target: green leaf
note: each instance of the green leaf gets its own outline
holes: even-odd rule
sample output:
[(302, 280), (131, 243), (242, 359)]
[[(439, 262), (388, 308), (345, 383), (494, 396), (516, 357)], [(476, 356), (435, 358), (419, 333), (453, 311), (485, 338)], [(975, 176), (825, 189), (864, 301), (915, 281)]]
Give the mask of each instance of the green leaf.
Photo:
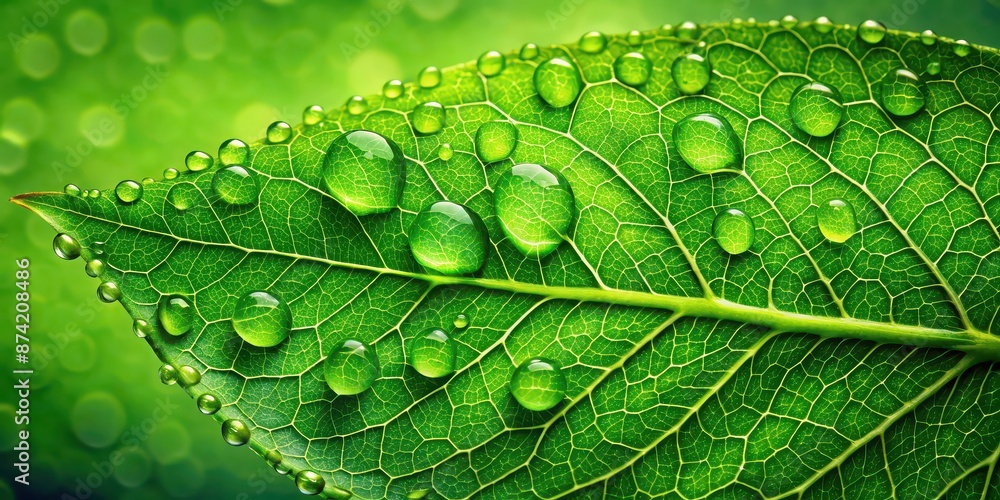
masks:
[[(267, 142), (228, 144), (210, 168), (200, 154), (178, 178), (145, 184), (137, 200), (135, 185), (93, 196), (47, 193), (15, 198), (57, 228), (60, 255), (82, 254), (102, 280), (101, 298), (120, 301), (163, 362), (162, 379), (180, 385), (221, 423), (226, 441), (251, 447), (306, 492), (335, 497), (523, 498), (752, 497), (864, 498), (1000, 496), (1000, 377), (991, 362), (1000, 360), (1000, 144), (994, 125), (1000, 87), (1000, 56), (993, 50), (866, 25), (863, 41), (853, 27), (785, 20), (781, 23), (692, 26), (621, 36), (586, 35), (585, 52), (572, 45), (527, 50), (449, 69), (425, 72), (424, 85), (348, 101), (319, 122), (312, 107), (305, 126), (274, 126)], [(345, 132), (361, 128), (388, 137), (405, 157), (405, 185), (397, 201), (391, 147), (371, 135), (357, 158), (361, 169), (329, 181), (324, 169), (326, 149)], [(515, 164), (541, 164), (570, 187), (575, 217), (565, 230), (567, 194), (525, 176), (506, 180), (504, 211), (517, 221), (499, 221), (493, 189)], [(419, 238), (427, 271), (409, 249), (418, 212), (444, 199)], [(517, 367), (538, 357), (548, 370), (519, 380), (517, 400), (507, 385)], [(410, 365), (418, 339), (423, 373)], [(479, 137), (481, 125), (511, 122)], [(562, 374), (564, 400), (540, 412), (558, 395)], [(324, 358), (333, 352), (339, 363), (324, 371)]]

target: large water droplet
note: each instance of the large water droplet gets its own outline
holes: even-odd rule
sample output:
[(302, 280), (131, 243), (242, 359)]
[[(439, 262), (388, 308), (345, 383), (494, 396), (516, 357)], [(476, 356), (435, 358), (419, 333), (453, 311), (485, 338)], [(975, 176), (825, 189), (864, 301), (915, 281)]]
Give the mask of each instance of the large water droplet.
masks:
[(857, 229), (856, 217), (852, 207), (844, 201), (837, 199), (833, 199), (819, 206), (816, 217), (819, 228), (823, 235), (829, 240), (836, 243), (843, 243), (856, 233)]
[(438, 102), (432, 101), (418, 104), (411, 113), (411, 121), (414, 130), (422, 134), (433, 134), (439, 132), (444, 127), (446, 120), (446, 113), (444, 107)]
[(303, 110), (303, 124), (310, 126), (315, 125), (322, 121), (325, 116), (325, 111), (320, 105), (311, 105)]
[(366, 391), (379, 376), (379, 364), (375, 351), (360, 341), (348, 339), (333, 350), (326, 358), (323, 363), (324, 377), (330, 388), (340, 395), (354, 395)]
[(583, 35), (579, 41), (579, 47), (581, 51), (590, 54), (596, 54), (602, 52), (605, 48), (607, 44), (607, 39), (603, 33), (596, 31), (592, 31)]
[(567, 236), (569, 228), (575, 216), (575, 201), (568, 181), (560, 174), (541, 165), (528, 163), (515, 165), (501, 175), (494, 189), (494, 205), (501, 227), (513, 245), (525, 255), (541, 258), (553, 252)]
[(251, 432), (249, 428), (243, 421), (236, 419), (228, 419), (223, 422), (222, 427), (222, 435), (224, 440), (229, 444), (235, 446), (241, 446), (247, 444), (251, 436)]
[(419, 86), (426, 89), (437, 87), (440, 84), (442, 76), (441, 72), (436, 66), (427, 66), (418, 73), (417, 81)]
[(932, 46), (936, 44), (937, 37), (933, 31), (929, 29), (922, 31), (920, 37), (921, 41), (924, 45), (928, 46)]
[(511, 378), (509, 386), (513, 396), (524, 408), (535, 411), (542, 411), (550, 409), (563, 400), (567, 384), (560, 366), (556, 362), (543, 358), (535, 358), (522, 363), (514, 372)]
[(194, 311), (192, 306), (186, 298), (178, 295), (171, 295), (163, 298), (159, 303), (157, 309), (157, 314), (160, 324), (167, 333), (174, 336), (178, 336), (186, 334), (192, 327), (194, 320)]
[(528, 43), (521, 47), (519, 54), (520, 59), (525, 60), (529, 60), (533, 59), (539, 55), (539, 49), (537, 45), (533, 43)]
[(283, 121), (276, 121), (269, 125), (266, 131), (266, 137), (269, 143), (274, 144), (285, 142), (292, 136), (292, 130), (290, 125)]
[(414, 258), (424, 267), (444, 274), (453, 275), (477, 272), (485, 264), (489, 243), (486, 229), (477, 213), (464, 206), (446, 201), (439, 201), (419, 213), (410, 228), (408, 238)]
[(560, 108), (567, 106), (575, 102), (583, 88), (583, 84), (580, 74), (575, 65), (561, 58), (554, 58), (541, 63), (536, 69), (533, 76), (533, 80), (536, 91), (543, 100), (553, 107)]
[(106, 303), (112, 303), (121, 299), (121, 289), (113, 282), (103, 282), (98, 286), (97, 293), (100, 300)]
[(292, 318), (290, 309), (287, 304), (269, 293), (264, 291), (254, 291), (243, 296), (237, 301), (232, 321), (233, 328), (243, 340), (256, 347), (269, 347), (279, 344), (289, 335), (292, 324)]
[(73, 184), (67, 184), (64, 188), (64, 193), (71, 196), (77, 197), (81, 196), (82, 192), (81, 188)]
[(388, 99), (394, 99), (400, 97), (404, 91), (404, 87), (403, 83), (399, 80), (390, 80), (384, 84), (382, 92), (384, 97)]
[(477, 62), (477, 68), (483, 75), (488, 77), (497, 75), (502, 72), (505, 66), (505, 58), (500, 52), (493, 50), (495, 51), (488, 51), (481, 55)]
[(621, 82), (633, 87), (643, 85), (647, 82), (651, 74), (652, 68), (652, 64), (641, 52), (629, 52), (618, 57), (615, 61), (613, 67), (615, 77)]
[(449, 375), (455, 370), (456, 345), (441, 329), (433, 329), (415, 338), (412, 342), (410, 352), (411, 363), (415, 370), (422, 375), (432, 378), (437, 378)]
[(742, 148), (738, 138), (729, 123), (722, 117), (713, 113), (704, 113), (686, 117), (677, 123), (673, 130), (673, 138), (675, 146), (686, 163), (699, 172), (708, 173), (723, 169), (740, 169), (743, 161)]
[(185, 164), (188, 169), (193, 172), (201, 171), (210, 168), (214, 163), (214, 159), (207, 153), (200, 151), (191, 151), (185, 158)]
[(247, 165), (249, 161), (249, 148), (246, 143), (238, 139), (231, 139), (222, 143), (219, 149), (219, 157), (220, 161), (223, 166), (236, 165)]
[(165, 385), (174, 385), (177, 381), (177, 371), (175, 367), (169, 364), (164, 364), (160, 366), (158, 371), (158, 375), (161, 382)]
[(837, 90), (820, 82), (808, 82), (797, 88), (792, 95), (789, 110), (791, 119), (796, 126), (808, 134), (817, 137), (825, 137), (832, 133), (840, 124), (843, 114), (842, 98)]
[(755, 235), (755, 228), (752, 219), (743, 212), (737, 209), (729, 209), (717, 214), (713, 224), (713, 235), (722, 249), (731, 254), (740, 254), (750, 249), (754, 241)]
[(212, 179), (212, 188), (216, 195), (225, 202), (232, 205), (243, 205), (256, 202), (259, 195), (259, 187), (254, 174), (239, 165), (233, 165), (221, 169), (215, 172)]
[(119, 201), (126, 204), (132, 203), (140, 199), (143, 193), (143, 186), (135, 181), (130, 180), (126, 180), (121, 182), (116, 186), (115, 191), (116, 196)]
[(700, 92), (706, 87), (710, 80), (711, 74), (711, 68), (709, 63), (702, 55), (692, 53), (675, 59), (671, 67), (671, 75), (674, 82), (682, 93), (687, 94), (694, 94)]
[(189, 387), (199, 383), (201, 380), (201, 373), (194, 367), (187, 365), (182, 365), (177, 370), (177, 382), (183, 387)]
[(899, 68), (887, 76), (882, 82), (882, 104), (884, 109), (894, 115), (901, 117), (910, 116), (922, 109), (925, 104), (925, 94), (922, 83), (915, 73), (905, 68)]
[(387, 212), (397, 206), (403, 190), (405, 179), (405, 162), (403, 154), (395, 142), (377, 133), (365, 130), (354, 130), (341, 135), (329, 145), (323, 165), (323, 178), (328, 190), (334, 198), (353, 213), (360, 216)]
[(206, 415), (211, 415), (217, 413), (221, 408), (221, 403), (219, 399), (210, 393), (206, 393), (199, 396), (197, 400), (197, 406), (200, 412)]
[(784, 15), (779, 22), (779, 25), (784, 28), (789, 29), (795, 27), (798, 23), (798, 19), (791, 15)]
[(869, 44), (876, 44), (881, 42), (885, 37), (887, 30), (885, 26), (880, 22), (872, 20), (866, 20), (859, 25), (857, 29), (857, 36), (863, 41)]
[(64, 233), (58, 233), (53, 240), (53, 249), (56, 255), (61, 258), (67, 260), (72, 260), (78, 258), (81, 252), (81, 247), (77, 240), (70, 236)]
[(309, 470), (302, 470), (296, 474), (295, 483), (300, 492), (307, 495), (316, 495), (322, 492), (325, 486), (325, 480), (316, 472)]
[(475, 138), (475, 145), (477, 154), (483, 162), (490, 163), (508, 158), (516, 146), (518, 138), (518, 131), (514, 125), (506, 121), (494, 121), (482, 124), (477, 130)]

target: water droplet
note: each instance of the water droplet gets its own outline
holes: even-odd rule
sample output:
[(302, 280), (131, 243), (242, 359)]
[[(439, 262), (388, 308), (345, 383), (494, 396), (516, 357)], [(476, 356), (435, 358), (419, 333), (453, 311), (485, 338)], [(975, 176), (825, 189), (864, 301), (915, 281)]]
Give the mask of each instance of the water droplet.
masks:
[(365, 130), (354, 130), (341, 135), (329, 145), (323, 165), (324, 182), (332, 196), (353, 213), (360, 216), (386, 212), (396, 207), (402, 194), (405, 180), (405, 159), (398, 145), (390, 139), (377, 133)]
[(53, 250), (57, 256), (65, 260), (73, 260), (80, 256), (81, 251), (81, 247), (77, 240), (70, 236), (64, 233), (58, 233), (53, 240)]
[(143, 193), (143, 188), (141, 184), (131, 180), (121, 181), (116, 187), (115, 192), (116, 196), (119, 201), (126, 204), (132, 203), (140, 199)]
[(95, 199), (99, 198), (101, 194), (100, 190), (96, 189), (94, 189), (89, 191), (89, 196), (91, 199)]
[(780, 26), (786, 29), (790, 29), (794, 27), (798, 24), (798, 19), (791, 15), (784, 15), (779, 22)]
[(687, 164), (699, 172), (708, 173), (722, 169), (736, 169), (741, 168), (743, 160), (741, 144), (730, 124), (722, 117), (713, 113), (704, 113), (686, 117), (676, 124), (673, 130), (673, 137), (674, 143), (680, 155)]
[(560, 366), (556, 362), (543, 358), (534, 358), (523, 363), (514, 371), (509, 384), (512, 395), (524, 408), (534, 411), (542, 411), (550, 409), (563, 400), (567, 384)]
[(439, 132), (444, 127), (446, 119), (446, 113), (444, 107), (438, 102), (431, 101), (419, 104), (414, 109), (411, 114), (411, 120), (414, 130), (423, 134), (433, 134)]
[(518, 131), (514, 125), (506, 121), (494, 121), (482, 124), (477, 130), (475, 138), (475, 145), (477, 154), (483, 162), (490, 163), (508, 158), (516, 146), (518, 138)]
[(346, 104), (346, 108), (349, 114), (354, 116), (362, 114), (368, 110), (368, 105), (367, 101), (364, 97), (359, 95), (355, 95), (348, 100)]
[(433, 329), (413, 339), (411, 346), (410, 355), (412, 365), (417, 372), (424, 376), (432, 378), (439, 378), (451, 374), (455, 368), (456, 347), (454, 342), (440, 329)]
[(403, 83), (399, 80), (390, 80), (384, 84), (382, 91), (384, 97), (388, 99), (394, 99), (400, 97), (404, 91), (404, 87)]
[(184, 211), (189, 209), (195, 205), (199, 191), (193, 184), (185, 183), (181, 183), (173, 186), (168, 190), (166, 197), (168, 202), (176, 209), (180, 211)]
[(200, 412), (206, 415), (212, 415), (218, 412), (221, 408), (221, 404), (220, 400), (210, 393), (204, 393), (197, 398), (196, 404)]
[(90, 244), (89, 249), (94, 255), (104, 255), (104, 249), (105, 243), (101, 241), (95, 241)]
[(843, 201), (838, 199), (833, 199), (825, 203), (820, 205), (816, 215), (819, 228), (824, 236), (829, 240), (836, 243), (843, 243), (856, 233), (857, 229), (857, 225), (855, 213), (850, 205)]
[(882, 105), (885, 110), (897, 116), (904, 117), (912, 115), (924, 107), (925, 101), (925, 94), (923, 88), (923, 84), (917, 76), (909, 70), (904, 68), (899, 68), (887, 76), (882, 82)]
[(691, 53), (675, 59), (671, 67), (671, 75), (674, 82), (682, 93), (687, 94), (694, 94), (700, 92), (706, 87), (710, 80), (711, 74), (711, 67), (709, 63), (705, 58), (698, 54)]
[(179, 175), (179, 171), (174, 168), (168, 168), (163, 171), (163, 176), (165, 180), (171, 180), (176, 179)]
[(95, 278), (101, 276), (105, 271), (106, 267), (105, 263), (101, 260), (96, 259), (90, 261), (86, 263), (85, 268), (85, 272), (90, 276)]
[(446, 201), (439, 201), (419, 213), (410, 228), (408, 236), (410, 247), (416, 261), (426, 268), (448, 275), (468, 274), (478, 271), (485, 264), (489, 243), (486, 228), (478, 215), (470, 209), (462, 205)]
[(66, 22), (65, 29), (65, 35), (68, 44), (73, 51), (84, 56), (92, 56), (98, 54), (106, 44), (108, 36), (107, 24), (103, 17), (89, 9), (81, 9), (72, 13)]
[(886, 27), (880, 22), (872, 20), (866, 20), (859, 25), (857, 29), (857, 36), (863, 41), (869, 44), (879, 44), (884, 38), (887, 31)]
[(836, 89), (820, 82), (808, 82), (797, 88), (792, 95), (789, 108), (790, 117), (797, 127), (808, 134), (817, 137), (825, 137), (832, 133), (839, 125), (843, 116), (843, 107), (841, 95)]
[(233, 205), (244, 205), (257, 201), (259, 194), (259, 187), (253, 173), (238, 165), (232, 165), (216, 171), (212, 179), (212, 187), (217, 196), (226, 203)]
[(195, 172), (204, 170), (210, 168), (214, 163), (214, 159), (207, 153), (200, 151), (191, 151), (185, 158), (185, 164), (188, 170)]
[(441, 160), (446, 161), (450, 160), (454, 154), (454, 150), (450, 143), (443, 143), (439, 148), (438, 152), (438, 156)]
[(575, 65), (560, 58), (553, 58), (542, 63), (536, 68), (533, 78), (535, 89), (542, 99), (552, 107), (561, 108), (569, 105), (575, 102), (583, 88), (583, 84), (580, 74)]
[(160, 324), (167, 333), (174, 336), (178, 336), (186, 334), (192, 327), (194, 320), (194, 311), (192, 306), (186, 298), (178, 295), (171, 295), (163, 298), (158, 305), (157, 310), (158, 319)]
[(172, 365), (168, 364), (162, 364), (158, 371), (158, 374), (161, 382), (165, 385), (174, 385), (177, 381), (177, 370)]
[(607, 39), (603, 33), (596, 31), (592, 31), (583, 35), (579, 41), (579, 47), (581, 51), (590, 54), (596, 54), (604, 51), (607, 44)]
[(937, 42), (937, 37), (933, 31), (929, 29), (927, 29), (920, 34), (920, 38), (922, 43), (927, 46), (932, 46)]
[(932, 61), (927, 64), (926, 71), (928, 75), (934, 76), (939, 75), (941, 68), (940, 62)]
[(743, 212), (737, 209), (729, 209), (717, 214), (713, 224), (713, 235), (720, 246), (727, 252), (734, 255), (740, 254), (750, 249), (754, 242), (755, 230), (753, 220)]
[(528, 163), (515, 165), (501, 175), (494, 189), (494, 206), (501, 227), (511, 243), (526, 256), (541, 258), (553, 252), (567, 236), (568, 231), (575, 215), (575, 201), (568, 181), (559, 173), (537, 164)]
[(201, 373), (193, 367), (188, 365), (182, 365), (177, 370), (177, 382), (183, 387), (189, 387), (199, 383), (201, 380)]
[(360, 341), (350, 339), (345, 341), (333, 350), (325, 359), (323, 363), (325, 379), (330, 388), (340, 395), (355, 395), (363, 392), (369, 388), (379, 376), (379, 363), (374, 350)]
[(242, 339), (250, 344), (259, 347), (271, 347), (278, 344), (288, 337), (292, 324), (292, 317), (290, 309), (287, 304), (265, 291), (254, 291), (243, 296), (237, 301), (232, 320), (233, 328)]
[(135, 335), (140, 338), (144, 338), (153, 333), (153, 328), (151, 324), (147, 321), (143, 319), (136, 319), (133, 323), (132, 328)]
[(141, 184), (146, 185), (152, 184), (156, 182), (154, 178), (150, 177), (145, 177), (141, 180)]
[(407, 493), (405, 498), (408, 500), (419, 500), (425, 498), (431, 490), (426, 488), (421, 489), (416, 489), (411, 491)]
[(644, 39), (644, 36), (642, 32), (638, 30), (631, 30), (626, 37), (626, 42), (631, 46), (636, 46), (641, 45)]
[(698, 25), (690, 21), (685, 21), (675, 29), (675, 36), (684, 40), (691, 40), (695, 39), (699, 36), (700, 32)]
[(615, 61), (613, 66), (615, 77), (620, 81), (627, 85), (635, 87), (646, 84), (651, 74), (652, 68), (652, 64), (642, 53), (636, 52), (631, 52), (619, 56)]
[(78, 197), (82, 194), (82, 190), (77, 186), (73, 184), (67, 184), (64, 188), (64, 193), (71, 196)]
[(295, 475), (295, 483), (300, 492), (307, 495), (316, 495), (322, 492), (325, 486), (325, 480), (316, 472), (309, 470), (302, 470)]
[[(283, 121), (276, 121), (269, 125), (266, 131), (266, 137), (269, 143), (276, 144), (287, 141), (292, 136), (292, 130), (290, 125)], [(245, 164), (245, 160), (242, 162), (229, 163), (232, 164)]]
[(533, 59), (539, 55), (539, 49), (537, 45), (533, 43), (528, 43), (521, 47), (519, 54), (520, 59), (525, 60), (529, 60)]
[(463, 329), (469, 326), (470, 321), (468, 316), (464, 313), (460, 313), (454, 318), (453, 322), (453, 326), (457, 329)]
[(954, 54), (960, 57), (965, 57), (969, 55), (971, 51), (971, 47), (969, 43), (965, 40), (957, 40), (953, 46), (953, 50)]
[(505, 60), (504, 55), (499, 52), (494, 50), (495, 51), (489, 51), (481, 55), (477, 62), (477, 67), (480, 73), (487, 77), (494, 76), (502, 72), (505, 66)]
[(664, 36), (672, 36), (674, 33), (675, 27), (674, 29), (673, 25), (668, 23), (669, 24), (664, 24), (660, 29), (660, 30)]
[(118, 286), (113, 282), (103, 282), (98, 286), (97, 293), (100, 300), (106, 303), (112, 303), (118, 301), (121, 297), (121, 292)]
[(320, 105), (310, 105), (303, 112), (303, 124), (310, 126), (315, 125), (322, 121), (325, 116), (325, 111)]
[(421, 70), (418, 74), (417, 82), (420, 87), (426, 89), (437, 87), (441, 83), (442, 75), (440, 70), (434, 66), (428, 66)]
[(813, 26), (814, 30), (820, 34), (824, 34), (828, 33), (833, 30), (834, 26), (833, 22), (825, 16), (821, 16), (814, 21)]
[(238, 139), (231, 139), (222, 143), (219, 149), (219, 158), (222, 166), (237, 165), (247, 165), (249, 160), (249, 148), (246, 143)]
[(229, 444), (235, 446), (241, 446), (247, 444), (251, 436), (251, 432), (249, 428), (243, 421), (236, 419), (228, 419), (223, 422), (222, 427), (222, 435), (224, 440)]

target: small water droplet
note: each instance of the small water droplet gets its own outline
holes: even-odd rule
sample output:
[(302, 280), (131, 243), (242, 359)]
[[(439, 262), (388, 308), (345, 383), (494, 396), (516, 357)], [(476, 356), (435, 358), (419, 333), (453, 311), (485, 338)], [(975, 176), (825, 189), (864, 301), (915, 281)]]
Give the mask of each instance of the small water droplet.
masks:
[(132, 328), (135, 335), (140, 338), (145, 338), (153, 332), (153, 326), (147, 321), (143, 319), (134, 320)]
[(182, 365), (177, 370), (177, 382), (183, 387), (189, 387), (199, 383), (201, 380), (201, 373), (193, 367), (188, 365)]
[(468, 315), (461, 313), (456, 315), (453, 321), (453, 326), (457, 329), (463, 329), (469, 326), (470, 321)]
[(971, 47), (969, 43), (965, 40), (957, 40), (953, 46), (953, 50), (954, 54), (960, 57), (965, 57), (969, 55), (971, 51)]
[(206, 415), (212, 415), (218, 412), (221, 408), (221, 401), (211, 393), (204, 393), (198, 397), (196, 403), (200, 412)]
[(162, 364), (158, 371), (158, 374), (161, 382), (165, 385), (174, 385), (177, 381), (177, 370), (172, 365), (168, 364)]
[(550, 409), (560, 403), (564, 398), (567, 384), (560, 365), (553, 361), (543, 358), (533, 358), (521, 364), (512, 374), (509, 385), (512, 395), (524, 408), (534, 411), (542, 411)]
[(925, 94), (922, 83), (915, 73), (905, 68), (899, 68), (884, 78), (882, 85), (882, 107), (891, 114), (901, 117), (910, 116), (922, 109), (925, 103)]
[(67, 184), (64, 188), (64, 193), (68, 195), (77, 197), (81, 196), (82, 190), (77, 186), (73, 184)]
[(675, 29), (675, 36), (684, 40), (694, 40), (699, 36), (700, 32), (698, 25), (690, 21), (685, 21)]
[[(288, 140), (292, 134), (292, 130), (290, 125), (283, 121), (276, 121), (269, 125), (266, 131), (266, 137), (269, 143), (274, 144), (282, 143)], [(230, 164), (246, 164), (246, 159), (245, 161), (232, 163)]]
[(626, 36), (626, 42), (631, 46), (636, 46), (641, 45), (644, 39), (644, 36), (642, 32), (638, 30), (631, 30)]
[(418, 73), (417, 82), (420, 87), (426, 89), (437, 87), (441, 83), (442, 75), (440, 69), (434, 66), (429, 66), (424, 68)]
[(488, 77), (497, 75), (502, 72), (505, 66), (505, 56), (498, 51), (492, 50), (481, 55), (477, 62), (477, 68), (483, 75)]
[(819, 228), (824, 236), (829, 240), (836, 243), (843, 243), (856, 233), (857, 229), (856, 217), (852, 207), (847, 203), (838, 199), (832, 199), (825, 203), (820, 205), (816, 215)]
[(78, 258), (81, 252), (81, 247), (77, 240), (70, 236), (64, 233), (58, 233), (53, 240), (53, 250), (57, 256), (65, 260), (72, 260)]
[(402, 82), (398, 80), (391, 80), (385, 83), (382, 90), (383, 96), (388, 99), (395, 99), (401, 96), (404, 90), (404, 86)]
[(325, 116), (325, 111), (320, 105), (310, 105), (303, 112), (303, 124), (310, 126), (315, 125), (322, 121)]
[(935, 76), (940, 73), (941, 67), (940, 62), (936, 61), (932, 61), (927, 64), (926, 71), (928, 75)]
[(517, 164), (502, 173), (495, 187), (494, 205), (500, 226), (512, 244), (521, 252), (527, 256), (541, 258), (555, 251), (566, 237), (576, 213), (574, 197), (568, 181), (559, 173), (538, 164)]
[(455, 368), (456, 347), (454, 342), (441, 329), (433, 329), (417, 337), (412, 342), (410, 352), (411, 363), (415, 370), (422, 375), (431, 378), (440, 378), (451, 374)]
[(188, 299), (178, 295), (173, 295), (162, 298), (157, 307), (157, 313), (160, 324), (167, 333), (174, 336), (178, 336), (186, 334), (192, 327), (194, 320), (194, 311), (192, 306)]
[(379, 375), (379, 363), (374, 350), (360, 341), (349, 339), (338, 346), (326, 357), (323, 363), (325, 380), (331, 389), (339, 395), (355, 395), (361, 393), (370, 388)]
[(808, 82), (797, 88), (793, 93), (790, 101), (789, 110), (790, 116), (794, 124), (800, 129), (810, 135), (817, 137), (825, 137), (832, 133), (839, 125), (843, 116), (843, 107), (841, 95), (836, 89), (821, 82)]
[(118, 286), (113, 282), (103, 282), (98, 286), (97, 293), (100, 300), (106, 303), (112, 303), (118, 301), (121, 297), (121, 292)]
[(446, 161), (450, 160), (454, 154), (454, 150), (450, 143), (443, 143), (439, 148), (438, 152), (438, 156), (441, 160)]
[(126, 204), (132, 203), (140, 199), (143, 193), (143, 186), (135, 181), (130, 180), (126, 180), (121, 182), (116, 186), (115, 191), (116, 196), (119, 201)]
[(406, 500), (419, 500), (425, 498), (429, 494), (431, 490), (427, 488), (417, 489), (411, 491), (406, 494)]
[(181, 183), (171, 186), (167, 193), (166, 198), (169, 203), (176, 209), (180, 211), (186, 211), (195, 205), (197, 200), (200, 195), (197, 187), (189, 183)]
[(210, 168), (214, 163), (214, 159), (207, 153), (200, 151), (191, 151), (185, 158), (185, 164), (188, 170), (195, 172), (204, 170)]
[(172, 180), (176, 179), (179, 175), (179, 171), (174, 168), (166, 168), (163, 172), (163, 176), (165, 180)]
[(528, 43), (521, 47), (519, 54), (520, 59), (525, 60), (529, 60), (533, 59), (539, 55), (539, 49), (537, 45), (533, 43)]
[(922, 43), (927, 46), (934, 46), (937, 40), (937, 37), (933, 31), (929, 29), (927, 29), (920, 34), (920, 38)]
[(579, 47), (581, 51), (590, 54), (596, 54), (604, 51), (607, 44), (607, 39), (603, 33), (596, 31), (592, 31), (583, 35), (579, 41)]
[(709, 83), (711, 76), (711, 67), (708, 61), (702, 55), (691, 53), (675, 59), (671, 67), (671, 75), (674, 82), (682, 93), (687, 94), (695, 94), (702, 91)]
[(857, 29), (857, 36), (864, 42), (870, 44), (879, 44), (884, 38), (887, 31), (886, 27), (880, 22), (873, 20), (866, 20), (859, 25)]
[(97, 259), (93, 259), (86, 263), (85, 267), (85, 271), (89, 276), (94, 277), (99, 277), (104, 274), (106, 267), (105, 263), (101, 260)]
[(150, 177), (146, 177), (141, 180), (142, 185), (147, 185), (155, 183), (156, 181), (154, 178)]
[(432, 101), (419, 104), (414, 109), (411, 114), (411, 121), (414, 130), (422, 134), (433, 134), (438, 132), (443, 129), (446, 121), (446, 113), (444, 107), (438, 102)]
[(238, 139), (231, 139), (222, 143), (219, 149), (219, 158), (222, 166), (237, 165), (247, 165), (249, 161), (249, 148), (246, 143)]
[(583, 84), (580, 74), (575, 65), (561, 58), (555, 58), (542, 62), (536, 69), (533, 76), (534, 87), (539, 96), (552, 107), (559, 108), (565, 107), (575, 102), (583, 88)]
[(741, 168), (743, 161), (742, 148), (739, 140), (731, 126), (723, 117), (713, 113), (704, 113), (686, 117), (675, 125), (673, 131), (674, 144), (683, 160), (690, 166), (699, 172), (708, 173), (719, 170)]
[(652, 64), (642, 53), (636, 52), (631, 52), (622, 55), (617, 58), (614, 63), (613, 68), (615, 76), (621, 82), (634, 87), (644, 85), (648, 80), (652, 71)]
[(235, 446), (241, 446), (247, 444), (251, 436), (251, 432), (249, 428), (243, 421), (236, 419), (228, 419), (223, 422), (222, 427), (222, 435), (224, 440), (229, 444)]
[(830, 19), (825, 16), (821, 16), (814, 21), (813, 25), (813, 29), (817, 32), (821, 34), (826, 34), (833, 30), (834, 24)]
[(89, 191), (88, 196), (92, 199), (96, 199), (100, 197), (101, 193), (101, 191), (97, 189), (94, 189)]
[(779, 22), (780, 26), (786, 29), (790, 29), (795, 27), (798, 23), (798, 19), (791, 15), (784, 15)]
[(356, 116), (362, 114), (368, 110), (368, 102), (364, 97), (359, 95), (355, 95), (348, 100), (346, 104), (346, 108), (349, 114)]
[(743, 212), (737, 209), (729, 209), (717, 214), (713, 224), (713, 235), (722, 249), (731, 254), (736, 255), (748, 251), (755, 240), (755, 227), (752, 219)]
[(398, 145), (390, 139), (372, 131), (362, 130), (354, 130), (346, 133), (333, 140), (327, 150), (323, 165), (323, 176), (326, 187), (333, 197), (354, 214), (361, 216), (386, 212), (396, 207), (401, 197), (405, 181), (405, 159)]
[(232, 322), (233, 328), (242, 339), (250, 344), (259, 347), (271, 347), (280, 343), (288, 337), (292, 324), (292, 315), (288, 305), (276, 297), (265, 291), (254, 291), (243, 296), (237, 301), (233, 315)]
[(325, 480), (316, 472), (309, 470), (302, 470), (295, 475), (295, 483), (300, 492), (307, 495), (316, 495), (322, 492), (325, 486)]
[(518, 131), (514, 125), (506, 121), (493, 121), (482, 124), (477, 130), (475, 138), (475, 145), (477, 154), (483, 162), (490, 163), (508, 158), (512, 153), (517, 143), (518, 137)]
[(485, 263), (489, 245), (486, 228), (478, 215), (468, 207), (447, 201), (438, 201), (419, 213), (409, 229), (408, 238), (411, 250), (416, 261), (426, 268), (447, 275), (454, 275), (472, 273), (481, 269)]
[(216, 195), (225, 202), (232, 205), (243, 205), (252, 203), (257, 201), (260, 191), (254, 174), (241, 166), (233, 165), (221, 169), (215, 172), (212, 179), (212, 188)]

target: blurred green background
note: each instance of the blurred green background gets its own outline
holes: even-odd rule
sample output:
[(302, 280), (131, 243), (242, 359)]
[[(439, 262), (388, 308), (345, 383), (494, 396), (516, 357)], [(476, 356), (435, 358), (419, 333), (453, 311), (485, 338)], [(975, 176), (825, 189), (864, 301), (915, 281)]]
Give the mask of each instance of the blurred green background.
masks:
[[(871, 17), (897, 29), (924, 30), (985, 45), (1000, 46), (1000, 0), (887, 0), (788, 1), (770, 0), (633, 1), (629, 0), (523, 0), (496, 2), (445, 0), (392, 0), (307, 2), (303, 0), (255, 0), (87, 2), (80, 0), (4, 0), (0, 13), (4, 42), (0, 48), (0, 192), (5, 199), (21, 192), (60, 189), (69, 182), (84, 188), (111, 188), (121, 179), (159, 178), (166, 167), (182, 168), (184, 155), (193, 148), (212, 152), (226, 138), (258, 139), (272, 120), (298, 121), (306, 105), (339, 106), (351, 95), (374, 93), (389, 79), (412, 80), (421, 66), (446, 66), (471, 60), (487, 49), (510, 50), (530, 41), (542, 44), (574, 41), (585, 31), (622, 32), (684, 21), (709, 22), (752, 17), (765, 21), (790, 14), (804, 20), (824, 15), (836, 22), (856, 23)], [(4, 339), (0, 360), (4, 388), (0, 401), (0, 448), (4, 462), (0, 498), (123, 498), (127, 499), (194, 498), (234, 499), (299, 497), (290, 481), (275, 474), (252, 452), (224, 444), (217, 423), (197, 412), (194, 403), (179, 388), (161, 385), (156, 374), (158, 363), (150, 348), (130, 332), (130, 319), (121, 307), (99, 303), (94, 293), (97, 282), (84, 275), (82, 261), (62, 262), (51, 253), (52, 230), (38, 218), (9, 203), (0, 203), (0, 298)], [(14, 258), (31, 257), (32, 352), (31, 437), (32, 487), (13, 487), (15, 395), (11, 370), (15, 368), (13, 341)], [(114, 452), (122, 452), (120, 465), (107, 465)]]

